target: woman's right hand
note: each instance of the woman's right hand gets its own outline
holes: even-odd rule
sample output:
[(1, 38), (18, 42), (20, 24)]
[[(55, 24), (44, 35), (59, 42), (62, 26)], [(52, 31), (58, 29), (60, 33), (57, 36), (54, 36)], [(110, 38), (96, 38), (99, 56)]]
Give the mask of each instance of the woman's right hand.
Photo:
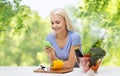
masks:
[(55, 54), (55, 51), (53, 47), (46, 46), (45, 49), (45, 50), (48, 54), (50, 58), (50, 61), (51, 63), (58, 58), (56, 56)]
[(45, 49), (48, 54), (50, 54), (54, 52), (54, 48), (52, 47), (50, 47), (46, 46)]

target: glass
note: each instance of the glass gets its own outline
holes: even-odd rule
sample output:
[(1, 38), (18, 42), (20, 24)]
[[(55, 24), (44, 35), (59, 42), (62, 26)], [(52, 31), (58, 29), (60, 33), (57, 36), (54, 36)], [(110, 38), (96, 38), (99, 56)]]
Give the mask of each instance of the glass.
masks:
[(77, 61), (79, 66), (83, 72), (87, 72), (90, 68), (91, 69), (96, 73), (102, 61), (102, 59), (99, 59), (96, 64), (95, 66), (91, 66), (90, 59), (90, 57), (77, 57)]
[(83, 72), (87, 72), (90, 68), (89, 65), (90, 67), (90, 57), (78, 57), (78, 63), (80, 68), (81, 68)]

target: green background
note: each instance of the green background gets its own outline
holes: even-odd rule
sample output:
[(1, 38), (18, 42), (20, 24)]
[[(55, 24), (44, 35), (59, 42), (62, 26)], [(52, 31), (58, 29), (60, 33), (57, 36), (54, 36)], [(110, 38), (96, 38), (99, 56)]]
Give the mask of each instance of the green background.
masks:
[[(48, 33), (51, 32), (49, 17), (44, 19), (41, 18), (38, 14), (38, 12), (32, 10), (29, 6), (23, 5), (21, 5), (21, 0), (13, 0), (13, 2), (12, 2), (8, 0), (0, 0), (0, 66), (37, 66), (40, 64), (44, 64), (49, 65), (49, 59), (44, 49), (43, 42)], [(102, 44), (102, 48), (106, 50), (106, 55), (102, 63), (102, 66), (120, 66), (120, 4), (120, 0), (82, 0), (82, 1), (84, 5), (80, 5), (81, 1), (78, 0), (77, 2), (79, 6), (77, 7), (71, 5), (65, 6), (65, 8), (68, 12), (71, 18), (76, 31), (78, 31), (81, 37), (82, 41), (82, 50), (84, 51), (89, 49), (96, 40), (100, 37), (106, 32), (107, 32), (103, 43)]]

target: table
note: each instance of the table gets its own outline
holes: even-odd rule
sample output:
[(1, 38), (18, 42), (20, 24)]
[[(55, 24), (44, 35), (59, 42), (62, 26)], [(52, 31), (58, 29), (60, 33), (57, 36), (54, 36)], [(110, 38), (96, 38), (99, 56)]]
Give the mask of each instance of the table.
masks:
[[(37, 68), (39, 67), (36, 66), (0, 66), (0, 76), (87, 76), (87, 74), (82, 72), (81, 69), (82, 68), (74, 68), (74, 70), (72, 72), (61, 74), (45, 73), (36, 73), (32, 71)], [(101, 67), (98, 69), (98, 73), (95, 74), (95, 76), (119, 76), (120, 74), (120, 67), (112, 66), (104, 66), (106, 67)]]

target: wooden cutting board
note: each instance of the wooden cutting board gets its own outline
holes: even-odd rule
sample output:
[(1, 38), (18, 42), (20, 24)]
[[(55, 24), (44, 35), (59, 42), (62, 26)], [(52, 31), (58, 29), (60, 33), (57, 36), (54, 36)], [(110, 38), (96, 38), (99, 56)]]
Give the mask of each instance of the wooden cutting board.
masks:
[(65, 68), (64, 68), (60, 70), (54, 70), (48, 67), (47, 66), (47, 71), (44, 70), (40, 68), (38, 68), (32, 71), (39, 73), (59, 73), (57, 74), (67, 73), (73, 71), (73, 68), (67, 68), (69, 67)]

